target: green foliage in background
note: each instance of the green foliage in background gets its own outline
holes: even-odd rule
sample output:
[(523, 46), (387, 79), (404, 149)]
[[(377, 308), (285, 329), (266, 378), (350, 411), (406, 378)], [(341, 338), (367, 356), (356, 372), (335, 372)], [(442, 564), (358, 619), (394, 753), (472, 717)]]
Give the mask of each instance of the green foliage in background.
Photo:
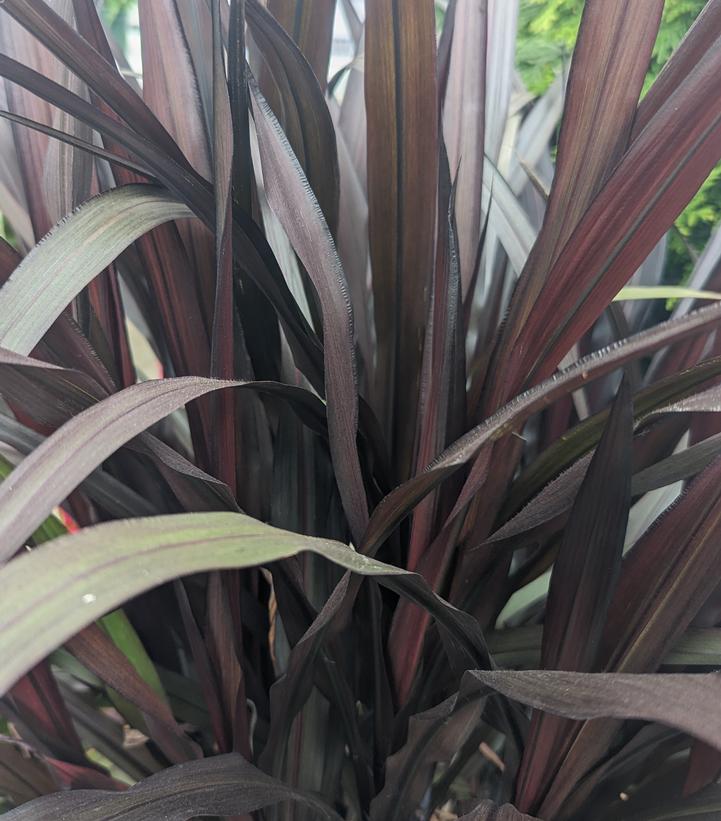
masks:
[(104, 0), (102, 5), (103, 17), (107, 20), (112, 22), (119, 15), (127, 12), (128, 9), (137, 5), (137, 0)]
[[(560, 71), (567, 71), (576, 38), (584, 4), (583, 0), (521, 0), (519, 18), (517, 48), (517, 66), (527, 88), (535, 94), (542, 94)], [(673, 283), (684, 282), (689, 274), (695, 259), (705, 245), (714, 227), (721, 219), (721, 168), (716, 168), (675, 223), (676, 230), (670, 234), (668, 249), (666, 280)], [(704, 5), (705, 0), (667, 0), (645, 87), (649, 87)]]
[[(517, 64), (527, 88), (535, 94), (542, 94), (549, 86), (558, 72), (567, 65), (575, 43), (583, 7), (583, 0), (520, 0), (517, 52)], [(667, 0), (659, 33), (655, 46), (646, 84), (647, 89), (703, 7), (706, 0)]]
[(532, 93), (540, 95), (549, 87), (557, 74), (567, 69), (577, 34), (583, 7), (583, 0), (522, 0), (520, 5), (517, 46), (517, 65), (526, 86)]
[(101, 8), (102, 16), (105, 23), (109, 26), (111, 31), (119, 45), (124, 48), (126, 44), (126, 37), (127, 15), (129, 10), (137, 6), (137, 0), (103, 0)]

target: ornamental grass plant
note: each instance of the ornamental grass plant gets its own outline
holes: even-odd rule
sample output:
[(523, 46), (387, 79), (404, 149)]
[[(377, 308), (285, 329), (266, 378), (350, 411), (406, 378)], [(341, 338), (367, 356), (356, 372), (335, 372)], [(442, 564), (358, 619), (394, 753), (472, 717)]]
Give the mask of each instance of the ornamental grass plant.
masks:
[[(11, 821), (226, 818), (244, 821), (492, 821), (649, 821), (721, 818), (721, 513), (721, 236), (713, 234), (682, 291), (664, 284), (664, 238), (721, 158), (721, 0), (709, 0), (647, 91), (644, 84), (662, 18), (663, 0), (587, 0), (569, 70), (536, 98), (514, 70), (516, 0), (450, 0), (442, 16), (425, 0), (180, 0), (139, 0), (142, 76), (134, 72), (104, 26), (93, 0), (2, 0), (0, 14), (0, 315), (0, 789)], [(328, 78), (335, 15), (342, 15), (356, 56)]]

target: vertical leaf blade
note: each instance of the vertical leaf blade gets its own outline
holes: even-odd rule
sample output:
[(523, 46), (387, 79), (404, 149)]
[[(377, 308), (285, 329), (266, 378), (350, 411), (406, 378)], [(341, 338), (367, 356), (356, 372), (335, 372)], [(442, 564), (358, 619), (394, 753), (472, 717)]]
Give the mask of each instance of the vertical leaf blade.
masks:
[(414, 419), (418, 397), (429, 284), (432, 270), (438, 155), (437, 86), (435, 60), (435, 12), (431, 0), (370, 0), (366, 10), (365, 63), (365, 89), (367, 126), (369, 225), (378, 354), (378, 365), (376, 406), (392, 450), (399, 479), (409, 475), (415, 438)]
[(269, 203), (279, 218), (295, 250), (313, 282), (319, 299), (323, 320), (325, 383), (328, 406), (328, 420), (331, 451), (340, 493), (353, 537), (359, 544), (368, 519), (367, 504), (356, 443), (358, 416), (357, 380), (353, 336), (353, 319), (345, 276), (326, 222), (311, 189), (276, 120), (258, 91), (254, 90), (253, 105), (264, 177)]
[[(597, 665), (600, 642), (620, 569), (631, 497), (633, 411), (628, 382), (624, 379), (619, 390), (602, 437), (589, 465), (572, 508), (552, 574), (543, 629), (542, 664), (543, 668), (589, 672)], [(529, 740), (521, 767), (516, 795), (520, 809), (531, 811), (536, 808), (549, 775), (553, 772), (568, 745), (569, 725), (563, 720), (536, 713), (532, 722)]]

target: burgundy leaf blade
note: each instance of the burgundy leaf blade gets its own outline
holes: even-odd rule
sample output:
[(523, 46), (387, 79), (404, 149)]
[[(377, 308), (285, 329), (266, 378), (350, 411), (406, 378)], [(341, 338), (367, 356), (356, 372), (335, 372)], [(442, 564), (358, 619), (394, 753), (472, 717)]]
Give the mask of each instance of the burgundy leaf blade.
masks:
[(25, 821), (56, 818), (90, 821), (99, 817), (112, 817), (135, 821), (161, 817), (170, 821), (183, 821), (201, 815), (237, 815), (286, 801), (298, 802), (312, 809), (319, 820), (338, 821), (339, 816), (322, 801), (292, 788), (266, 775), (237, 754), (228, 754), (172, 767), (141, 782), (125, 792), (118, 793), (96, 790), (78, 790), (50, 795), (28, 803), (8, 813), (10, 821)]
[(415, 434), (413, 421), (418, 397), (424, 329), (427, 312), (427, 294), (432, 270), (438, 155), (438, 118), (435, 57), (435, 17), (433, 3), (427, 0), (411, 3), (394, 0), (374, 0), (367, 5), (365, 40), (365, 86), (367, 134), (369, 225), (378, 356), (375, 408), (391, 446), (398, 478), (405, 479), (411, 470)]
[(264, 175), (269, 202), (281, 221), (301, 261), (305, 266), (317, 291), (323, 316), (326, 386), (329, 434), (334, 465), (337, 473), (339, 490), (354, 538), (359, 541), (366, 526), (368, 514), (356, 443), (358, 412), (357, 378), (353, 342), (353, 318), (344, 275), (330, 232), (304, 176), (272, 114), (260, 95), (255, 94), (253, 104)]

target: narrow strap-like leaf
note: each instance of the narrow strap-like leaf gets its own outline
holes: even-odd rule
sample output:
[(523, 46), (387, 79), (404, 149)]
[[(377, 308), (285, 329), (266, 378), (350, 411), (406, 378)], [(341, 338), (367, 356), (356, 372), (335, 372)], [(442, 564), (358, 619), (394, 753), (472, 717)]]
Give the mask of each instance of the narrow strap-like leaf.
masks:
[(121, 116), (130, 123), (142, 134), (153, 141), (177, 161), (187, 166), (186, 160), (176, 144), (154, 115), (116, 70), (79, 34), (42, 0), (6, 0), (1, 7), (10, 14), (104, 99)]
[[(233, 276), (232, 201), (233, 125), (226, 77), (219, 0), (214, 0), (212, 4), (213, 36), (213, 169), (215, 200), (215, 241), (216, 275), (211, 347), (211, 376), (223, 379), (232, 379), (235, 375), (235, 308)], [(235, 398), (231, 392), (215, 398), (218, 422), (212, 448), (213, 463), (218, 476), (234, 491), (236, 483), (236, 440)]]
[(168, 706), (148, 685), (141, 677), (124, 654), (97, 625), (90, 625), (67, 641), (67, 649), (84, 665), (125, 698), (144, 712), (149, 733), (172, 762), (179, 763), (199, 757), (199, 751), (176, 723)]
[(461, 688), (483, 686), (535, 708), (561, 716), (578, 719), (614, 718), (619, 719), (639, 719), (661, 723), (695, 736), (717, 749), (721, 749), (721, 716), (714, 706), (721, 692), (721, 674), (653, 674), (643, 675), (604, 673), (583, 673), (533, 670), (529, 671), (470, 671)]
[[(543, 668), (589, 672), (597, 666), (601, 638), (620, 569), (631, 498), (633, 412), (628, 382), (624, 379), (619, 390), (602, 437), (591, 461), (573, 505), (553, 570), (547, 602), (542, 645), (542, 664)], [(522, 809), (535, 807), (546, 782), (547, 773), (552, 772), (570, 743), (568, 723), (535, 712), (519, 774), (516, 797)]]
[[(721, 315), (721, 306), (714, 306), (696, 312), (694, 322), (679, 324), (680, 320), (673, 320), (636, 335), (599, 354), (593, 354), (574, 364), (557, 376), (549, 379), (522, 394), (451, 445), (422, 473), (398, 487), (385, 497), (374, 512), (368, 526), (362, 549), (369, 552), (375, 551), (394, 528), (426, 494), (476, 455), (484, 443), (494, 441), (514, 429), (534, 413), (585, 382), (615, 369), (628, 360), (666, 344), (675, 337), (699, 332), (715, 323)], [(456, 505), (456, 512), (464, 507), (483, 483), (484, 475), (470, 475)]]
[[(514, 293), (508, 318), (502, 332), (495, 381), (509, 378), (506, 369), (520, 331), (537, 299), (552, 265), (586, 210), (608, 177), (627, 146), (640, 93), (661, 17), (663, 1), (654, 0), (641, 6), (620, 0), (590, 0), (585, 6), (577, 43), (572, 62), (560, 135), (556, 168), (543, 228)], [(533, 316), (545, 313), (545, 309), (539, 305)]]
[(49, 795), (23, 805), (7, 814), (10, 821), (93, 821), (100, 818), (113, 818), (125, 821), (147, 821), (154, 818), (162, 818), (166, 821), (187, 821), (192, 818), (211, 815), (235, 816), (287, 801), (297, 802), (311, 809), (320, 821), (340, 821), (340, 817), (320, 799), (290, 787), (260, 771), (237, 754), (228, 754), (175, 766), (154, 775), (121, 793), (97, 790), (77, 790)]
[(365, 90), (368, 144), (367, 158), (370, 247), (373, 272), (374, 304), (378, 357), (375, 406), (393, 453), (397, 478), (404, 479), (410, 474), (415, 437), (414, 423), (419, 391), (423, 342), (429, 284), (432, 276), (438, 158), (438, 119), (434, 4), (429, 0), (371, 0), (366, 8), (365, 53)]
[(228, 75), (229, 97), (233, 127), (233, 198), (247, 213), (251, 212), (252, 200), (253, 172), (251, 158), (249, 122), (249, 110), (250, 106), (246, 70), (245, 0), (231, 0), (230, 5), (228, 40)]
[(136, 239), (154, 227), (170, 220), (191, 216), (189, 209), (167, 193), (153, 186), (128, 186), (103, 193), (85, 203), (69, 217), (57, 225), (48, 235), (20, 264), (0, 291), (0, 346), (27, 355), (76, 294)]
[[(213, 194), (209, 187), (197, 174), (183, 171), (181, 166), (123, 124), (99, 111), (96, 107), (39, 74), (0, 53), (0, 73), (87, 122), (103, 134), (111, 137), (138, 157), (144, 158), (152, 172), (167, 186), (168, 190), (176, 193), (208, 227), (214, 226), (214, 205)], [(234, 240), (245, 257), (248, 271), (276, 310), (294, 354), (305, 375), (318, 391), (322, 391), (321, 347), (290, 292), (266, 239), (249, 216), (239, 211), (233, 226)], [(193, 356), (196, 352), (192, 345), (178, 350), (178, 355)], [(175, 323), (167, 322), (166, 331), (172, 343), (175, 333)], [(186, 372), (202, 372), (202, 368), (185, 368)], [(190, 305), (197, 313), (197, 306), (186, 300), (186, 311)], [(162, 237), (167, 246), (172, 237)], [(174, 250), (172, 246), (164, 249), (167, 254)]]
[(456, 693), (434, 708), (410, 717), (406, 743), (386, 761), (385, 785), (371, 803), (370, 821), (402, 821), (413, 816), (427, 788), (426, 773), (429, 766), (450, 761), (479, 720), (484, 706), (482, 700), (474, 699), (464, 703)]
[(592, 458), (574, 503), (553, 570), (544, 626), (543, 666), (548, 669), (590, 671), (594, 668), (601, 636), (620, 567), (631, 497), (633, 410), (628, 382), (623, 380), (603, 434)]
[(344, 273), (330, 232), (315, 197), (282, 132), (259, 92), (254, 90), (253, 105), (264, 177), (269, 203), (279, 218), (295, 250), (312, 280), (318, 295), (323, 318), (324, 362), (330, 444), (339, 490), (354, 539), (359, 542), (367, 524), (368, 512), (356, 443), (358, 416), (357, 378), (353, 339), (353, 317)]
[(708, 0), (705, 4), (680, 43), (663, 67), (648, 92), (639, 103), (638, 109), (633, 125), (632, 139), (636, 138), (667, 99), (678, 87), (713, 44), (721, 28), (721, 0)]
[(139, 383), (93, 405), (68, 421), (27, 457), (0, 487), (0, 531), (3, 535), (2, 559), (8, 559), (35, 528), (72, 489), (114, 451), (154, 423), (182, 405), (211, 391), (238, 383), (191, 377)]
[[(523, 327), (516, 341), (515, 350), (524, 361), (518, 368), (519, 379), (527, 379), (531, 373), (537, 378), (550, 374), (563, 356), (636, 270), (696, 191), (721, 155), (721, 104), (712, 96), (711, 88), (721, 65), (721, 50), (717, 44), (709, 48), (694, 70), (659, 110), (630, 146), (581, 219), (550, 271), (536, 305), (540, 307)], [(551, 328), (542, 320), (544, 306), (552, 306), (565, 315), (561, 325)], [(579, 269), (590, 274), (573, 286), (569, 284)], [(604, 237), (601, 247), (596, 242), (595, 231)], [(660, 133), (673, 135), (673, 139), (657, 139)]]
[[(337, 231), (339, 190), (336, 140), (332, 120), (318, 79), (293, 38), (257, 0), (246, 0), (246, 16), (249, 28), (257, 45), (262, 52), (267, 69), (271, 74), (271, 83), (262, 83), (264, 73), (260, 75), (262, 88), (267, 101), (281, 124), (286, 137), (317, 199), (331, 232), (335, 236)], [(309, 4), (303, 0), (295, 9), (307, 20), (317, 15), (320, 7), (327, 7), (328, 0), (316, 0)]]
[(183, 33), (175, 3), (171, 0), (139, 0), (138, 9), (141, 37), (143, 76), (143, 99), (173, 137), (196, 171), (209, 179), (211, 171), (210, 152), (195, 71)]
[(452, 175), (456, 175), (456, 209), (458, 225), (459, 262), (462, 280), (462, 292), (465, 298), (472, 278), (482, 226), (481, 210), (485, 137), (486, 54), (488, 9), (486, 0), (460, 0), (455, 3), (452, 42), (450, 49), (448, 78), (443, 105), (443, 132), (448, 151), (448, 160)]
[(270, 0), (268, 6), (270, 11), (293, 38), (311, 66), (322, 90), (326, 87), (333, 35), (333, 28), (336, 0), (318, 0), (308, 3), (303, 0)]
[[(83, 627), (131, 597), (178, 576), (215, 569), (227, 569), (267, 564), (308, 549), (361, 574), (406, 577), (407, 572), (360, 555), (347, 546), (330, 540), (316, 539), (273, 528), (242, 514), (228, 513), (207, 513), (136, 519), (99, 525), (62, 538), (10, 562), (0, 572), (8, 592), (0, 607), (0, 631), (12, 660), (0, 672), (0, 692), (4, 690), (37, 661)], [(47, 583), (27, 583), (42, 567)], [(35, 618), (42, 614), (47, 630), (37, 632)]]
[[(713, 569), (719, 563), (721, 522), (719, 504), (721, 461), (718, 459), (696, 478), (685, 495), (648, 529), (627, 556), (611, 607), (603, 641), (603, 660), (607, 671), (619, 671), (625, 675), (655, 670), (717, 586), (717, 577)], [(571, 784), (576, 783), (608, 752), (616, 727), (613, 723), (598, 727), (592, 722), (581, 725), (573, 746), (557, 773), (542, 808), (551, 814), (567, 799)], [(681, 706), (691, 714), (693, 702), (687, 694)], [(719, 749), (718, 736), (716, 741), (695, 733), (702, 740)], [(710, 710), (707, 715), (708, 722), (716, 711)]]

